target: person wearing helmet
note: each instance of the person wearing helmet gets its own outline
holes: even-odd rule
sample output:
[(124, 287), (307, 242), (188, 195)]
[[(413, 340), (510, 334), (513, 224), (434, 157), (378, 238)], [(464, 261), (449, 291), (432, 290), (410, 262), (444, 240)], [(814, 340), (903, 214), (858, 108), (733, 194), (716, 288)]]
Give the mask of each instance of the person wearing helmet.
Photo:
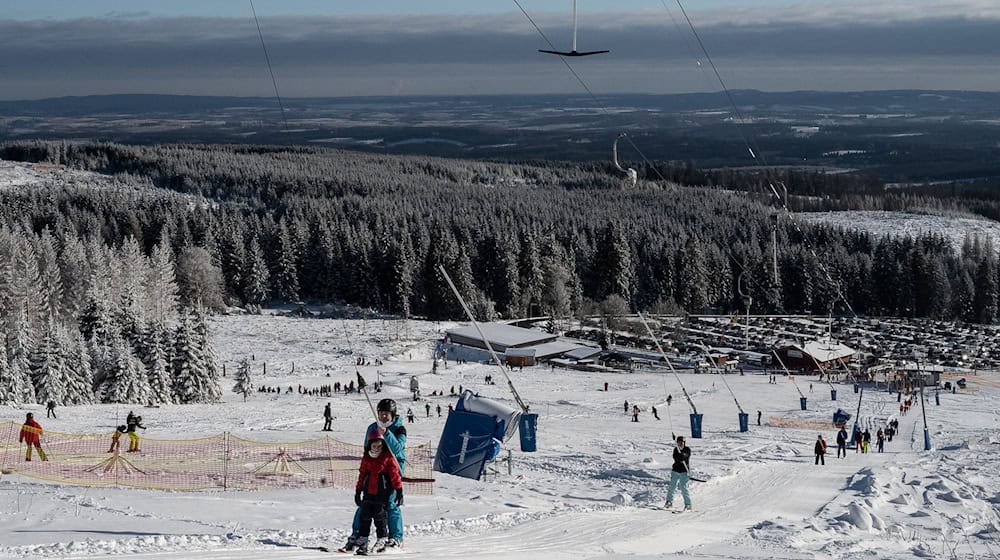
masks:
[(37, 449), (38, 454), (42, 461), (48, 461), (47, 456), (43, 450), (40, 443), (43, 430), (41, 426), (37, 421), (33, 419), (33, 413), (28, 412), (24, 423), (21, 428), (19, 436), (19, 442), (26, 444), (26, 454), (25, 461), (31, 462), (32, 448)]
[[(376, 408), (379, 421), (371, 423), (366, 430), (365, 444), (367, 448), (370, 433), (381, 433), (386, 446), (398, 464), (400, 475), (405, 475), (406, 458), (405, 449), (407, 434), (402, 419), (398, 414), (396, 402), (390, 398), (384, 398), (379, 401)], [(402, 514), (399, 506), (403, 503), (402, 490), (395, 490), (391, 493), (387, 506), (389, 537), (385, 544), (387, 548), (398, 547), (402, 545), (403, 539), (403, 525)], [(352, 532), (343, 550), (348, 551), (355, 550), (359, 544), (359, 536), (361, 507), (356, 510), (352, 526)]]

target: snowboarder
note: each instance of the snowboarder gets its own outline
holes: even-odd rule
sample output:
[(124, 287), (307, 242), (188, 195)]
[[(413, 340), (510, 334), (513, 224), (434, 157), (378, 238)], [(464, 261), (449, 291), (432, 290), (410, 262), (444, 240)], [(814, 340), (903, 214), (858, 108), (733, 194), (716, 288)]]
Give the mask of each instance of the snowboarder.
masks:
[(49, 400), (47, 404), (47, 418), (51, 417), (52, 418), (57, 418), (55, 412), (56, 404), (54, 400)]
[[(368, 436), (374, 428), (381, 428), (384, 442), (398, 463), (400, 476), (405, 474), (406, 459), (405, 446), (407, 436), (405, 427), (402, 421), (402, 417), (398, 415), (396, 402), (388, 397), (378, 401), (377, 408), (378, 421), (370, 424), (366, 432), (366, 445)], [(402, 500), (396, 501), (395, 491), (389, 497), (387, 510), (389, 538), (386, 542), (386, 547), (396, 547), (402, 545), (403, 537), (403, 522), (400, 507)], [(360, 506), (356, 511), (352, 527), (352, 532), (344, 548), (345, 551), (355, 550), (359, 544), (361, 512)]]
[(146, 427), (141, 424), (143, 417), (134, 415), (130, 412), (127, 421), (127, 434), (130, 439), (128, 452), (140, 452), (140, 439), (136, 431), (136, 428), (146, 429)]
[(819, 434), (814, 448), (815, 456), (815, 465), (821, 464), (825, 465), (825, 458), (824, 458), (827, 449), (827, 445), (821, 434)]
[(331, 404), (329, 401), (325, 406), (323, 416), (324, 414), (324, 424), (323, 431), (332, 431), (332, 411)]
[(837, 457), (842, 458), (842, 453), (844, 458), (846, 458), (846, 451), (847, 433), (845, 428), (841, 428), (838, 433), (836, 437), (837, 449)]
[[(364, 455), (361, 462), (354, 500), (360, 511), (358, 536), (355, 542), (358, 555), (367, 555), (370, 551), (378, 553), (383, 552), (387, 546), (389, 534), (387, 508), (390, 503), (398, 508), (403, 502), (402, 481), (399, 466), (389, 450), (387, 451), (382, 429), (377, 427), (368, 432)], [(377, 541), (369, 548), (369, 537), (373, 520), (375, 525)]]
[(689, 471), (689, 466), (691, 451), (685, 444), (685, 438), (679, 435), (676, 439), (676, 446), (673, 452), (673, 461), (671, 476), (668, 487), (668, 491), (665, 505), (666, 509), (672, 507), (672, 500), (674, 495), (675, 489), (679, 488), (684, 501), (684, 511), (691, 510), (691, 502), (688, 489)]
[(32, 448), (37, 449), (39, 456), (43, 462), (48, 460), (46, 455), (41, 446), (40, 441), (43, 430), (39, 423), (33, 419), (33, 413), (28, 412), (24, 423), (21, 428), (18, 441), (26, 444), (26, 452), (25, 461), (31, 462)]
[(121, 436), (127, 432), (127, 425), (121, 425), (116, 428), (116, 431), (112, 434), (112, 438), (108, 453), (112, 453), (120, 448), (120, 440)]

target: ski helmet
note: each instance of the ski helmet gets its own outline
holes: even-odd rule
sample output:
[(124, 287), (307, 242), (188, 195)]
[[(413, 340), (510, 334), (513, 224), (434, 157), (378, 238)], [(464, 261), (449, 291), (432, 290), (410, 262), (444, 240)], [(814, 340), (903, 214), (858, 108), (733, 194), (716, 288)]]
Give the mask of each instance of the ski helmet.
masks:
[(397, 406), (395, 400), (388, 398), (380, 400), (377, 406), (377, 412), (386, 411), (390, 412), (393, 416), (397, 416)]

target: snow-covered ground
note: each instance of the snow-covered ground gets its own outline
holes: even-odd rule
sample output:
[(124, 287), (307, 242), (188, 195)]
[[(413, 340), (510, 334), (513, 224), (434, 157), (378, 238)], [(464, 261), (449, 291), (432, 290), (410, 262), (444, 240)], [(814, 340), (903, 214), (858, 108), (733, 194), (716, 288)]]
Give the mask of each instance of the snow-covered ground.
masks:
[[(691, 484), (695, 511), (676, 515), (653, 507), (663, 505), (671, 465), (672, 433), (689, 435), (687, 405), (675, 376), (659, 373), (588, 373), (533, 367), (511, 373), (514, 385), (539, 416), (538, 453), (521, 453), (514, 437), (512, 469), (478, 482), (437, 473), (432, 496), (406, 496), (406, 551), (427, 558), (546, 559), (617, 558), (890, 558), (995, 558), (1000, 551), (1000, 480), (995, 471), (1000, 455), (999, 376), (992, 373), (971, 376), (967, 393), (941, 394), (939, 407), (931, 394), (926, 413), (934, 449), (924, 452), (920, 408), (900, 418), (900, 434), (882, 454), (827, 456), (826, 466), (814, 466), (812, 448), (818, 432), (835, 441), (830, 419), (838, 406), (855, 413), (859, 399), (850, 386), (837, 386), (839, 401), (831, 402), (829, 387), (806, 377), (794, 381), (809, 398), (809, 410), (801, 412), (796, 385), (781, 376), (773, 386), (766, 375), (729, 376), (725, 379), (752, 420), (750, 432), (738, 433), (735, 401), (718, 374), (679, 375), (704, 419), (704, 438), (691, 440), (693, 470), (709, 481)], [(299, 546), (342, 544), (354, 510), (351, 491), (339, 489), (179, 492), (61, 486), (13, 474), (0, 477), (0, 558), (82, 558), (111, 555), (137, 559), (186, 559), (315, 558), (323, 554)], [(354, 354), (383, 359), (385, 365), (359, 368), (369, 381), (382, 378), (386, 395), (418, 413), (416, 423), (407, 425), (412, 443), (437, 442), (446, 418), (426, 417), (422, 403), (409, 402), (409, 376), (418, 375), (424, 394), (460, 386), (512, 403), (498, 369), (478, 364), (450, 364), (431, 373), (433, 340), (450, 325), (410, 321), (300, 319), (265, 316), (229, 316), (213, 319), (216, 350), (232, 373), (237, 361), (252, 354), (256, 383), (315, 386), (354, 378)], [(247, 403), (231, 391), (231, 373), (221, 405), (169, 406), (144, 412), (148, 438), (190, 438), (227, 431), (252, 439), (296, 441), (320, 435), (323, 405), (331, 399), (336, 417), (333, 437), (358, 442), (371, 414), (361, 395), (327, 398), (253, 393)], [(128, 411), (112, 405), (59, 408), (59, 419), (46, 420), (41, 406), (30, 407), (48, 430), (90, 433), (108, 431)], [(896, 409), (896, 395), (869, 390), (860, 404), (863, 422), (880, 426)], [(22, 420), (24, 409), (0, 406), (0, 420)], [(644, 407), (638, 424), (623, 412), (625, 400)], [(446, 409), (453, 397), (429, 397)], [(498, 379), (498, 385), (483, 385), (487, 373)], [(656, 405), (662, 420), (652, 419), (649, 406)], [(757, 409), (765, 425), (755, 426)]]
[(950, 240), (956, 251), (960, 250), (966, 236), (978, 237), (991, 240), (994, 247), (1000, 246), (1000, 223), (981, 217), (962, 217), (890, 211), (843, 211), (841, 212), (809, 212), (795, 213), (794, 217), (809, 223), (823, 223), (846, 229), (870, 232), (878, 237), (903, 235), (913, 237), (929, 233), (939, 234)]

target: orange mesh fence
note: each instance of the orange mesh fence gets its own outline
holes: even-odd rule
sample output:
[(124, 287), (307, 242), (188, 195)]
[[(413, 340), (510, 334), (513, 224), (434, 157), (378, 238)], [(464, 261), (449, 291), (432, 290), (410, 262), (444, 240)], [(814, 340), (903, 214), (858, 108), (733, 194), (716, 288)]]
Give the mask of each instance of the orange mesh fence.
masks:
[(767, 422), (768, 426), (781, 428), (802, 429), (817, 431), (821, 431), (827, 429), (832, 429), (833, 425), (832, 421), (828, 420), (790, 418), (786, 417), (770, 417)]
[[(112, 449), (112, 434), (72, 434), (44, 430), (40, 435), (39, 448), (18, 441), (22, 426), (14, 422), (0, 423), (0, 468), (5, 475), (15, 472), (26, 476), (69, 484), (92, 486), (123, 486), (190, 491), (217, 488), (254, 489), (320, 487), (355, 488), (363, 447), (326, 437), (307, 441), (270, 443), (247, 440), (228, 433), (192, 440), (164, 440), (139, 437), (138, 451), (130, 451), (129, 434), (120, 435), (117, 449)], [(405, 492), (409, 494), (430, 495), (433, 489), (431, 448), (429, 443), (408, 447), (404, 478)]]

